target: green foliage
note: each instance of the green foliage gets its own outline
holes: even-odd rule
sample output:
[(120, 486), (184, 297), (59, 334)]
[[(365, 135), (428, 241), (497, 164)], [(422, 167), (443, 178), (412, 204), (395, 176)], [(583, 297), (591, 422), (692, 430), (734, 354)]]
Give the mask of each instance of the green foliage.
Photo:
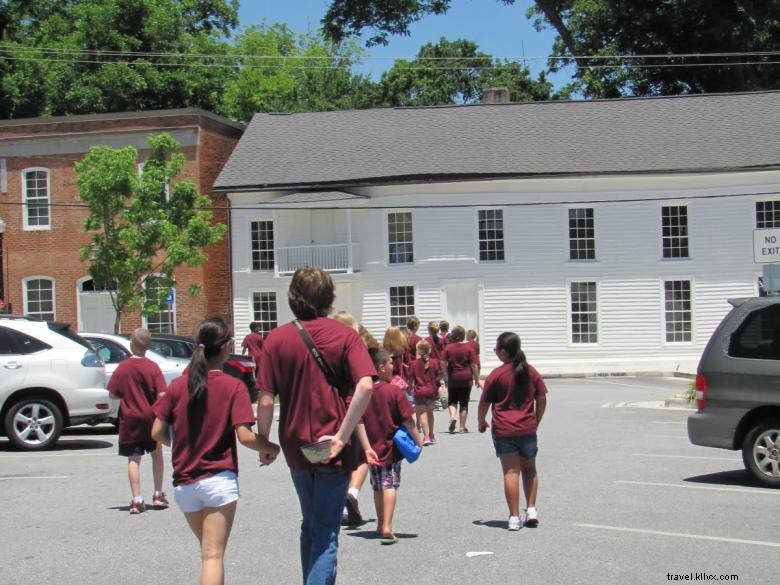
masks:
[[(121, 314), (140, 308), (147, 315), (161, 311), (167, 291), (173, 286), (175, 270), (183, 265), (194, 266), (203, 264), (208, 258), (202, 248), (221, 240), (227, 231), (224, 224), (212, 225), (212, 213), (205, 209), (211, 202), (207, 196), (200, 194), (190, 181), (174, 181), (182, 170), (185, 160), (176, 141), (168, 133), (149, 137), (150, 152), (144, 163), (141, 175), (137, 171), (138, 152), (132, 147), (117, 149), (104, 146), (93, 147), (83, 160), (76, 164), (77, 181), (80, 197), (90, 212), (84, 223), (85, 231), (92, 233), (92, 243), (80, 250), (81, 260), (90, 262), (89, 274), (101, 288), (109, 289), (116, 314), (115, 331), (118, 331)], [(159, 294), (156, 299), (148, 300), (144, 284), (151, 277)]]

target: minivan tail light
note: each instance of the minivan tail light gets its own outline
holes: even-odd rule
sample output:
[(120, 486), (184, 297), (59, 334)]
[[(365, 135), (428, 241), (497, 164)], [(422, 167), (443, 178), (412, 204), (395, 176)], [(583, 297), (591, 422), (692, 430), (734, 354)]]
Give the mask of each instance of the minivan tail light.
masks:
[(243, 374), (247, 374), (254, 373), (255, 369), (255, 364), (251, 361), (228, 360), (228, 364), (234, 367), (239, 370)]
[(696, 405), (697, 411), (701, 411), (705, 408), (706, 404), (707, 396), (707, 384), (706, 377), (702, 374), (697, 374), (695, 381), (696, 389)]

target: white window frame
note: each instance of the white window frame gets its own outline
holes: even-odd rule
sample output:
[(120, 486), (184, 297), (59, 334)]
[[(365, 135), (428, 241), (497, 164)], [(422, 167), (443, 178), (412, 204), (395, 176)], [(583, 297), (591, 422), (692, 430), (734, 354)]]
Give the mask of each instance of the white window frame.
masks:
[[(491, 264), (507, 262), (506, 221), (504, 209), (499, 207), (485, 207), (477, 209), (476, 218), (476, 237), (477, 243), (476, 258), (478, 263)], [(502, 252), (503, 258), (497, 259), (481, 259), (481, 244), (483, 240), (480, 237), (480, 212), (500, 212), (501, 216), (501, 235), (500, 242), (502, 243)], [(487, 238), (486, 242), (500, 241), (498, 239), (491, 240)]]
[[(584, 278), (573, 278), (567, 280), (566, 293), (566, 299), (567, 307), (566, 307), (568, 326), (568, 345), (575, 348), (580, 347), (595, 347), (599, 345), (601, 340), (601, 325), (602, 317), (600, 304), (600, 283), (598, 279), (582, 277)], [(572, 308), (572, 285), (577, 284), (583, 284), (586, 283), (595, 283), (596, 305), (596, 309), (595, 313), (596, 321), (596, 341), (575, 342), (573, 328), (574, 322)]]
[[(145, 315), (142, 316), (143, 327), (147, 329), (152, 333), (172, 334), (176, 334), (177, 330), (177, 313), (178, 293), (176, 290), (176, 284), (175, 281), (172, 287), (174, 291), (174, 303), (171, 305), (167, 305), (169, 308), (163, 311), (161, 311), (157, 314), (167, 313), (171, 315), (170, 323), (173, 331), (151, 331), (149, 324), (148, 317)], [(158, 278), (162, 276), (161, 274), (150, 274), (144, 280), (144, 284), (145, 300), (147, 297), (146, 292), (147, 278)]]
[[(415, 311), (417, 306), (417, 287), (414, 283), (398, 283), (388, 285), (387, 292), (388, 322), (390, 326), (396, 326), (406, 331), (406, 322), (409, 316), (415, 315)], [(412, 311), (405, 313), (402, 317), (398, 317), (400, 324), (393, 325), (392, 304), (392, 288), (410, 287), (412, 290), (412, 298), (413, 304), (411, 305)], [(410, 305), (403, 305), (408, 308)]]
[[(250, 272), (276, 272), (277, 263), (276, 240), (277, 242), (276, 223), (273, 218), (263, 217), (250, 219), (249, 224), (249, 268)], [(271, 268), (255, 268), (254, 261), (254, 239), (253, 235), (255, 223), (271, 223), (271, 234), (273, 239), (271, 242), (272, 246), (270, 250), (271, 256)], [(262, 248), (258, 248), (258, 252), (262, 252)], [(258, 240), (261, 242), (266, 240)]]
[(34, 276), (30, 276), (23, 279), (24, 315), (41, 318), (43, 319), (42, 315), (50, 313), (41, 311), (33, 312), (29, 310), (29, 298), (28, 294), (29, 290), (29, 282), (36, 280), (45, 280), (51, 283), (52, 304), (51, 319), (52, 321), (56, 320), (56, 282), (54, 278), (46, 275), (36, 275)]
[[(671, 261), (682, 261), (691, 259), (691, 243), (690, 220), (690, 207), (685, 203), (665, 202), (661, 204), (659, 211), (660, 223), (659, 232), (660, 236), (661, 258), (664, 262)], [(686, 219), (685, 230), (685, 236), (670, 236), (667, 238), (671, 240), (676, 239), (685, 240), (686, 256), (666, 256), (665, 253), (666, 248), (665, 244), (664, 227), (664, 210), (668, 208), (685, 208), (685, 215)], [(670, 251), (675, 249), (670, 246)]]
[[(22, 200), (23, 204), (23, 229), (27, 231), (38, 231), (51, 230), (52, 221), (51, 208), (51, 172), (49, 168), (43, 167), (30, 167), (22, 170), (21, 175)], [(29, 220), (29, 215), (30, 207), (28, 204), (28, 197), (27, 174), (34, 172), (44, 172), (46, 175), (46, 206), (48, 221), (46, 225), (30, 225)], [(45, 205), (36, 203), (37, 208)]]
[[(258, 289), (250, 291), (249, 302), (251, 321), (257, 322), (261, 324), (261, 334), (264, 336), (274, 328), (279, 327), (279, 302), (280, 292), (276, 290), (262, 289)], [(270, 321), (265, 321), (255, 312), (255, 295), (261, 295), (263, 294), (270, 294), (274, 295), (275, 326), (272, 328), (266, 328), (262, 325), (266, 323), (270, 323)]]
[[(411, 210), (407, 210), (397, 209), (399, 210), (388, 211), (385, 215), (386, 250), (387, 251), (386, 262), (388, 266), (409, 265), (414, 264), (415, 260), (414, 241), (414, 214)], [(411, 249), (412, 261), (392, 261), (393, 253), (391, 252), (390, 231), (390, 217), (393, 215), (399, 215), (401, 214), (408, 214), (410, 218), (410, 232), (403, 232), (408, 234), (409, 240), (402, 242), (396, 242), (406, 244), (411, 242)]]
[[(596, 243), (597, 239), (596, 210), (596, 206), (582, 206), (574, 205), (566, 207), (566, 216), (565, 220), (566, 224), (566, 256), (569, 262), (574, 262), (578, 263), (585, 262), (596, 262), (598, 257), (597, 254)], [(593, 258), (571, 258), (571, 246), (572, 242), (570, 220), (570, 212), (576, 210), (592, 210), (593, 234)], [(575, 238), (575, 240), (586, 240), (586, 238)]]
[[(693, 345), (695, 338), (695, 332), (694, 327), (695, 323), (694, 314), (695, 304), (694, 306), (695, 284), (694, 279), (686, 276), (674, 275), (676, 276), (663, 277), (660, 282), (660, 288), (661, 322), (662, 326), (661, 331), (662, 340), (664, 345), (672, 345), (676, 346), (683, 345)], [(687, 281), (689, 284), (689, 300), (690, 306), (689, 310), (690, 332), (690, 340), (674, 341), (667, 341), (667, 322), (666, 299), (666, 282)]]

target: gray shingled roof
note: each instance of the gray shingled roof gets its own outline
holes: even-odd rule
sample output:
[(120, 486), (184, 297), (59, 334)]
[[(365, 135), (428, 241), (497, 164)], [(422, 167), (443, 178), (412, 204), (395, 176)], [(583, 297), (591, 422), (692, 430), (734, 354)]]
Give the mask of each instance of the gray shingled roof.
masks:
[(221, 191), (284, 188), (319, 188), (365, 184), (539, 175), (692, 171), (761, 168), (780, 164), (780, 91), (671, 97), (419, 108), (400, 108), (293, 114), (256, 114), (214, 185)]

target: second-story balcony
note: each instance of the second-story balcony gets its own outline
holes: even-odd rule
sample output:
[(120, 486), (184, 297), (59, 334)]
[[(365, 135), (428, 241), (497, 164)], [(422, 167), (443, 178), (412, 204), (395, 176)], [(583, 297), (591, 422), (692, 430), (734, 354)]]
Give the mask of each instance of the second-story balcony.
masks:
[(300, 246), (277, 248), (275, 252), (277, 274), (286, 275), (294, 273), (297, 269), (303, 266), (318, 266), (331, 273), (351, 273), (360, 271), (359, 253), (360, 245), (355, 243), (344, 243), (340, 244)]

